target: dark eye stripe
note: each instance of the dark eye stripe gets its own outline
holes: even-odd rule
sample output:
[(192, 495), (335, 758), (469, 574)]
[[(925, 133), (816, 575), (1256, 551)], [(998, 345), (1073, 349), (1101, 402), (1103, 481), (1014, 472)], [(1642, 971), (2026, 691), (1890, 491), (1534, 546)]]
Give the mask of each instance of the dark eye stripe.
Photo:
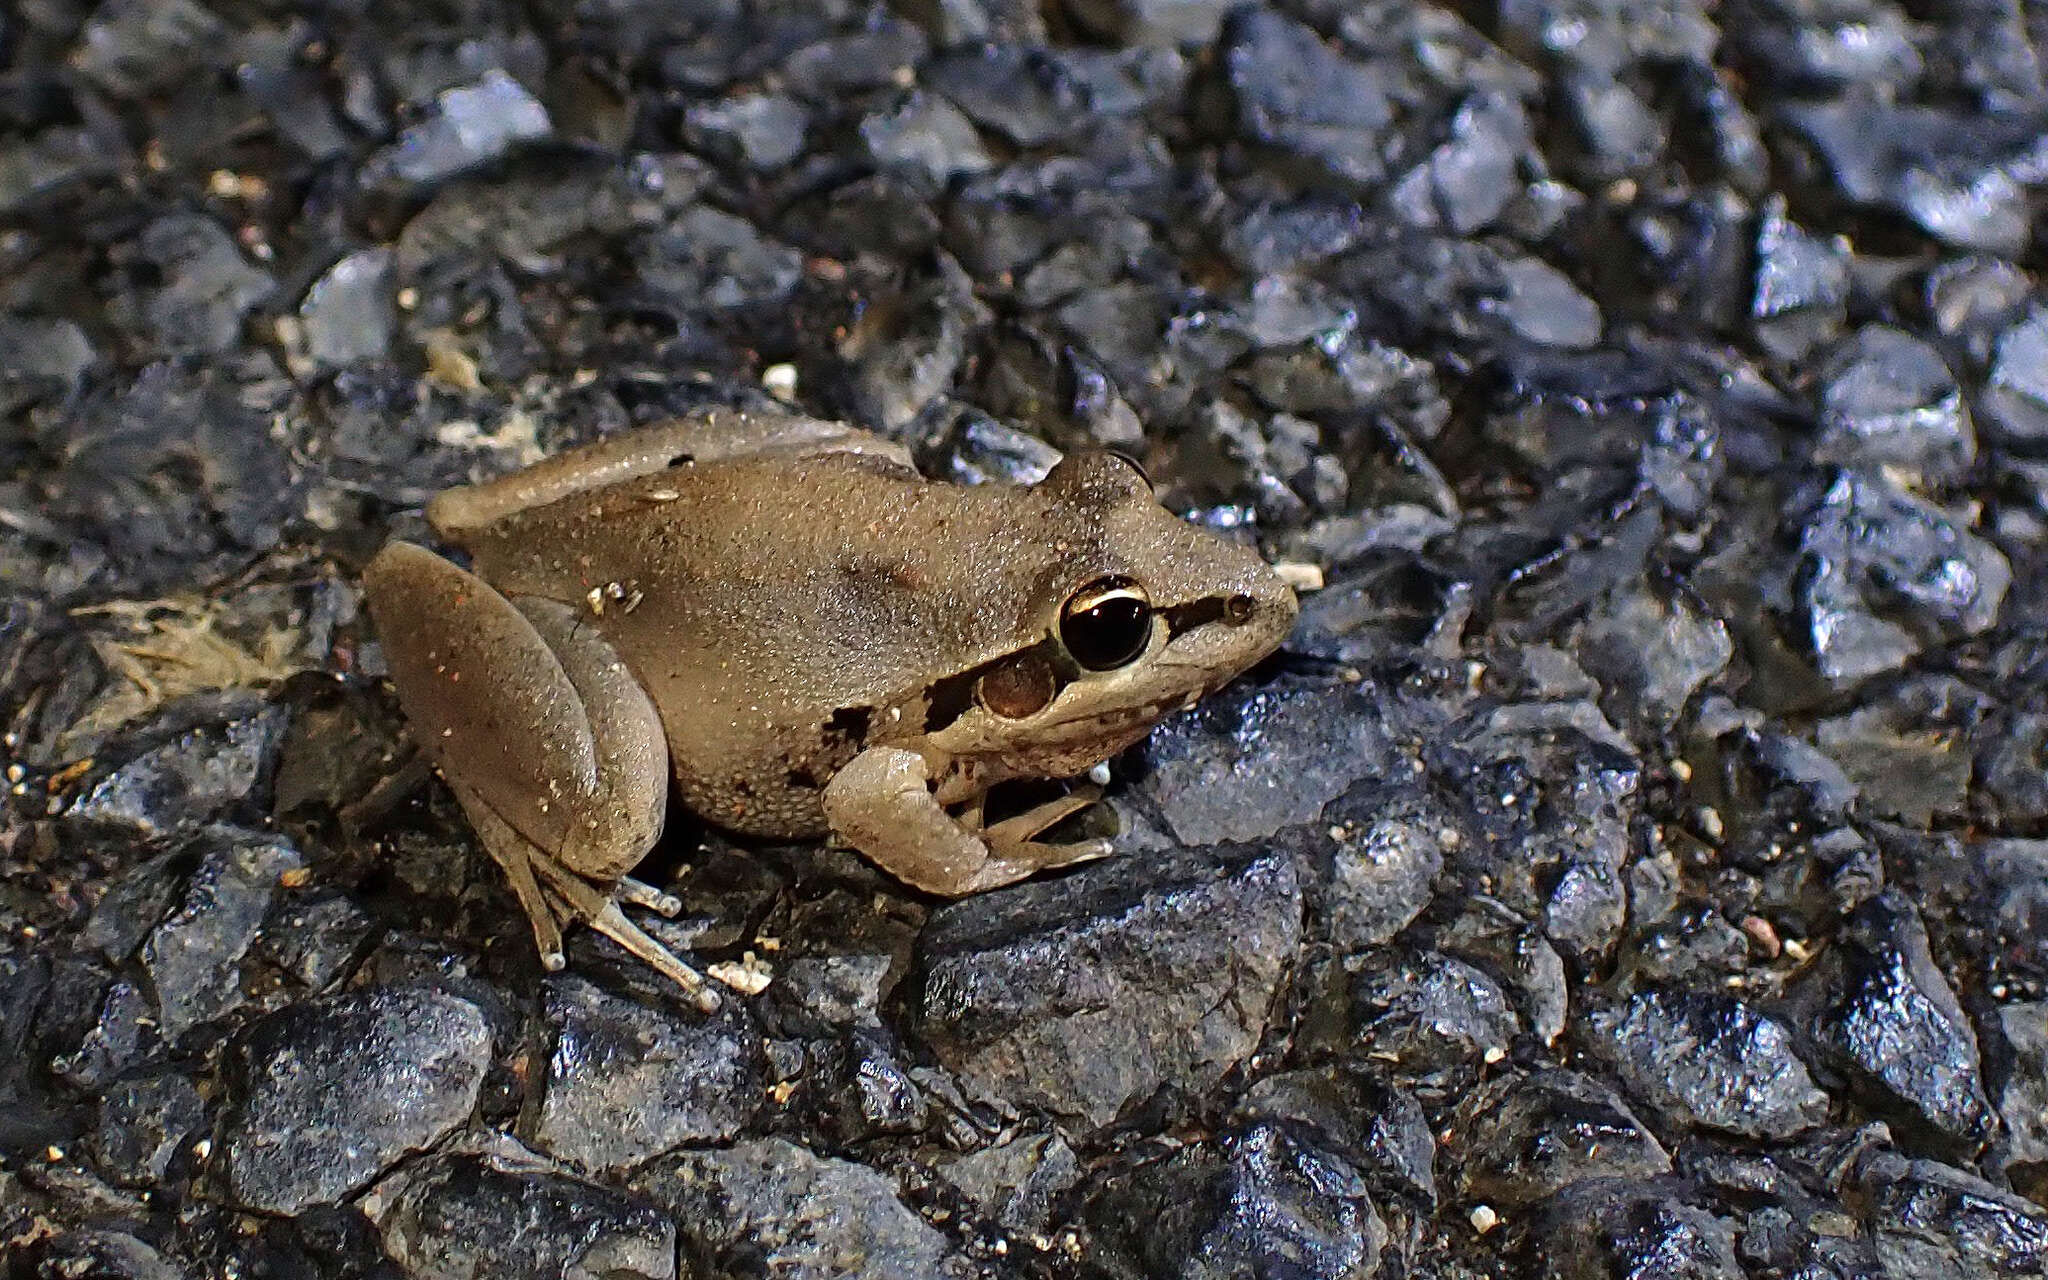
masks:
[(1179, 636), (1198, 627), (1222, 621), (1227, 617), (1232, 596), (1212, 596), (1165, 608), (1159, 611), (1167, 620), (1170, 638)]

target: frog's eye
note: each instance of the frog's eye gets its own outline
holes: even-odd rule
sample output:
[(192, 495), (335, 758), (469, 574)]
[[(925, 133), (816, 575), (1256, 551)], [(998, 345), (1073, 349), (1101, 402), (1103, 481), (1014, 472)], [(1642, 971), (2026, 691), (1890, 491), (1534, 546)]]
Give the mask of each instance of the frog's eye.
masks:
[(1127, 665), (1143, 654), (1151, 637), (1152, 608), (1148, 597), (1139, 583), (1126, 577), (1112, 576), (1095, 580), (1078, 590), (1063, 606), (1059, 621), (1059, 639), (1073, 660), (1087, 670), (1106, 671)]

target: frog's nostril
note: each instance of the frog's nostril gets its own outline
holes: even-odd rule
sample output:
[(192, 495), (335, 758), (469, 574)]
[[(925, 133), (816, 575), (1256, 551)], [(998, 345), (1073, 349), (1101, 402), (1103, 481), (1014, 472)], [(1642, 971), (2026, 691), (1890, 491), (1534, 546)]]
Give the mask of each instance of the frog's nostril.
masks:
[(1226, 600), (1224, 608), (1224, 620), (1234, 626), (1240, 626), (1251, 621), (1256, 611), (1256, 602), (1252, 596), (1242, 593), (1233, 595)]

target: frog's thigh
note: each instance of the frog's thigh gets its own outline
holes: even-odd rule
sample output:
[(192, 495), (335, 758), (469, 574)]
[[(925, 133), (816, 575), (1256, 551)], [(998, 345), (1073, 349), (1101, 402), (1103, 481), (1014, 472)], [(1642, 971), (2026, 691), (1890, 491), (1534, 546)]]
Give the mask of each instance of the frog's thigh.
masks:
[(607, 887), (644, 855), (662, 829), (668, 788), (666, 743), (652, 704), (607, 644), (566, 605), (534, 599), (515, 604), (482, 580), (423, 548), (395, 542), (382, 551), (365, 572), (365, 586), (401, 703), (423, 748), (467, 802), (478, 803), (568, 870)]
[(621, 433), (545, 459), (525, 469), (482, 483), (454, 488), (437, 495), (427, 507), (428, 520), (440, 535), (453, 539), (515, 513), (594, 489), (662, 471), (686, 460), (704, 463), (764, 454), (798, 457), (835, 452), (874, 453), (913, 470), (910, 457), (901, 444), (849, 425), (797, 415), (743, 413), (735, 410), (713, 410)]
[(1004, 839), (994, 851), (987, 840), (963, 827), (931, 794), (929, 769), (920, 753), (896, 747), (868, 747), (835, 774), (823, 793), (823, 807), (831, 829), (896, 878), (923, 890), (953, 897), (1010, 884), (1042, 869), (1102, 855), (1108, 849), (1099, 841), (1068, 845), (1041, 844), (1027, 839)]

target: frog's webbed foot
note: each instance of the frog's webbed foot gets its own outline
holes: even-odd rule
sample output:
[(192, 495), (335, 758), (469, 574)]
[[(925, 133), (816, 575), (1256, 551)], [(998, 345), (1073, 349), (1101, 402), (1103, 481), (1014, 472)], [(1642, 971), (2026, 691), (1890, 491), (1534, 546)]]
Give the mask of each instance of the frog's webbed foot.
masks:
[[(566, 910), (681, 987), (703, 1013), (716, 1013), (722, 1005), (719, 997), (702, 976), (626, 917), (619, 905), (621, 894), (605, 892), (550, 859), (534, 863), (552, 895)], [(674, 900), (641, 884), (640, 889), (671, 904)]]
[(570, 607), (549, 600), (507, 598), (485, 582), (422, 548), (394, 542), (373, 561), (364, 578), (394, 680), (417, 741), (449, 783), (530, 920), (544, 966), (562, 968), (562, 928), (586, 922), (680, 984), (702, 1008), (717, 1002), (700, 977), (624, 917), (618, 899), (672, 913), (680, 906), (671, 897), (623, 876), (653, 845), (663, 825), (669, 781), (666, 741), (652, 704), (603, 638)]
[(917, 888), (947, 896), (960, 896), (1013, 883), (1042, 870), (1106, 856), (1112, 850), (1107, 840), (1090, 840), (1067, 844), (1042, 843), (1032, 837), (1099, 798), (1099, 793), (1085, 787), (982, 829), (978, 808), (970, 810), (966, 824), (947, 812), (931, 792), (929, 767), (920, 753), (897, 747), (870, 747), (837, 772), (824, 792), (824, 809), (832, 829), (889, 873)]
[(1036, 837), (1065, 819), (1099, 802), (1103, 793), (1099, 786), (1085, 785), (992, 824), (981, 826), (981, 809), (978, 803), (972, 809), (973, 824), (997, 860), (1045, 870), (1108, 856), (1115, 848), (1110, 840), (1099, 838), (1060, 843), (1038, 841)]
[(503, 870), (531, 924), (543, 967), (554, 973), (565, 967), (561, 928), (571, 922), (585, 922), (682, 988), (701, 1012), (717, 1013), (721, 1001), (702, 976), (627, 918), (618, 904), (621, 899), (673, 915), (681, 906), (672, 896), (625, 878), (610, 892), (574, 873), (515, 830), (470, 791), (458, 785), (455, 790), (486, 849)]

